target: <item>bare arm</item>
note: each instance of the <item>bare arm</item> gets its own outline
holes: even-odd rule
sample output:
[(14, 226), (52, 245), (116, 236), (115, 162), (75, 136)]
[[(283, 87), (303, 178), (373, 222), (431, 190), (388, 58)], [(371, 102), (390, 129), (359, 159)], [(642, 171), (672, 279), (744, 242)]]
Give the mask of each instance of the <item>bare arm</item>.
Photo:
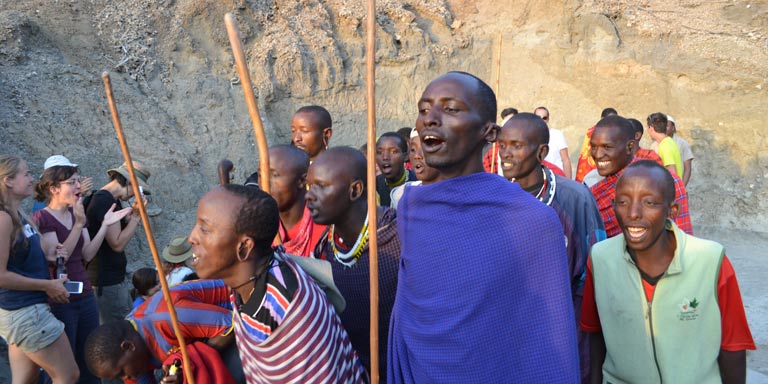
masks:
[(683, 162), (683, 178), (684, 186), (687, 187), (691, 176), (692, 170), (692, 160), (694, 159), (689, 159)]
[(606, 355), (606, 348), (602, 332), (598, 332), (594, 333), (589, 333), (590, 363), (590, 368), (591, 384), (601, 384), (603, 379), (602, 368)]
[(98, 232), (94, 236), (92, 240), (87, 232), (88, 231), (83, 232), (85, 243), (83, 247), (83, 260), (87, 263), (91, 261), (95, 256), (102, 243), (109, 228), (120, 221), (124, 217), (132, 212), (132, 208), (125, 208), (119, 211), (114, 211), (115, 205), (114, 203), (105, 215)]
[(564, 148), (560, 150), (560, 155), (562, 160), (563, 166), (563, 173), (564, 171), (566, 177), (570, 179), (572, 178), (572, 166), (570, 158), (568, 152), (568, 148)]
[(122, 252), (126, 247), (128, 243), (135, 233), (140, 222), (140, 218), (138, 210), (134, 210), (135, 214), (131, 215), (131, 218), (125, 228), (122, 228), (118, 225), (114, 225), (109, 227), (106, 232), (105, 239), (109, 245), (115, 252)]
[(671, 164), (664, 167), (670, 172), (670, 174), (678, 176), (680, 175), (677, 175), (676, 166), (673, 164)]
[(219, 351), (223, 351), (225, 349), (234, 342), (235, 338), (235, 333), (231, 331), (228, 335), (213, 337), (208, 339), (207, 344), (215, 349)]
[(64, 279), (53, 280), (29, 278), (16, 273), (12, 272), (7, 269), (11, 246), (10, 235), (12, 231), (12, 224), (11, 217), (5, 212), (0, 212), (0, 287), (2, 288), (23, 291), (44, 291), (54, 302), (63, 303), (67, 302), (69, 295), (63, 285)]
[(744, 384), (746, 381), (746, 350), (732, 352), (730, 351), (721, 350), (718, 357), (718, 361), (722, 382), (725, 384)]

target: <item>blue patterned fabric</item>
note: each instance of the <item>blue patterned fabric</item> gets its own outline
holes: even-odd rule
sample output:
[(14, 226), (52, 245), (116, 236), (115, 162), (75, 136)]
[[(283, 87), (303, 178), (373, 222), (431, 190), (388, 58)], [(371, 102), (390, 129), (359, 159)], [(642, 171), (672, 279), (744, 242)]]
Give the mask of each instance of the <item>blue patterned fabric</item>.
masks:
[(563, 229), (554, 211), (515, 185), (494, 174), (477, 173), (416, 188), (408, 188), (398, 207), (398, 228), (402, 251), (397, 296), (391, 320), (388, 359), (388, 383), (509, 382), (532, 383), (579, 383), (579, 363), (576, 344), (576, 333)]

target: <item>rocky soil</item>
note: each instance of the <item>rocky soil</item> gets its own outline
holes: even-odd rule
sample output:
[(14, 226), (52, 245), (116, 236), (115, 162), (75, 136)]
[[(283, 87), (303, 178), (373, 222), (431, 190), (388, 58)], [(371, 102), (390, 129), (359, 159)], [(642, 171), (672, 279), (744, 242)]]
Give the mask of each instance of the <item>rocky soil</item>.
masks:
[[(235, 177), (238, 182), (257, 169), (258, 159), (250, 122), (224, 28), (223, 15), (231, 11), (238, 19), (251, 75), (270, 143), (288, 143), (291, 112), (305, 104), (325, 105), (334, 116), (334, 145), (361, 145), (365, 137), (365, 5), (357, 0), (134, 0), (0, 0), (0, 153), (20, 154), (39, 172), (46, 157), (63, 152), (100, 186), (106, 182), (105, 170), (124, 161), (111, 123), (100, 72), (109, 70), (132, 156), (152, 168), (153, 201), (165, 211), (151, 220), (160, 249), (172, 237), (191, 230), (196, 200), (216, 183), (216, 163), (227, 157), (236, 164)], [(575, 160), (584, 131), (596, 122), (603, 107), (613, 106), (623, 115), (644, 120), (649, 113), (661, 111), (676, 117), (679, 134), (689, 140), (696, 158), (689, 192), (694, 225), (708, 233), (749, 232), (746, 242), (755, 244), (768, 233), (768, 142), (764, 116), (768, 110), (768, 2), (735, 0), (702, 1), (686, 0), (382, 0), (377, 2), (377, 122), (380, 133), (413, 124), (416, 99), (429, 80), (449, 70), (464, 70), (478, 75), (498, 90), (499, 106), (530, 110), (541, 104), (550, 107), (553, 126), (564, 130)], [(149, 249), (142, 232), (129, 248), (132, 269), (150, 262)], [(754, 259), (764, 255), (764, 248), (752, 248)], [(766, 333), (761, 333), (761, 346), (767, 346)]]

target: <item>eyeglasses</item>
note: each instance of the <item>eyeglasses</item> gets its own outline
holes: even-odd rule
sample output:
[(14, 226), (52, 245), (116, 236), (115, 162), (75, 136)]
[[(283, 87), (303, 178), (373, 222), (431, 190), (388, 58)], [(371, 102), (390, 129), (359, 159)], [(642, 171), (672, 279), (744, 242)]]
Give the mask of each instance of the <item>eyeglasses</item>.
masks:
[(82, 179), (80, 178), (76, 178), (74, 179), (70, 179), (63, 181), (60, 182), (60, 184), (64, 184), (73, 185), (80, 184)]

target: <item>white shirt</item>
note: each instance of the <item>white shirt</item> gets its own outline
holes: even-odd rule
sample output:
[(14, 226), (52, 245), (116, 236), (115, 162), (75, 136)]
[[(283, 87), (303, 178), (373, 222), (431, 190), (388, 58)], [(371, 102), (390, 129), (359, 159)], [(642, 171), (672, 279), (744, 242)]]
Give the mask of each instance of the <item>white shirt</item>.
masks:
[(568, 147), (564, 134), (560, 130), (549, 128), (550, 136), (549, 143), (549, 151), (547, 155), (544, 160), (545, 160), (557, 166), (561, 169), (563, 169), (563, 162), (560, 153), (561, 149), (567, 149)]

